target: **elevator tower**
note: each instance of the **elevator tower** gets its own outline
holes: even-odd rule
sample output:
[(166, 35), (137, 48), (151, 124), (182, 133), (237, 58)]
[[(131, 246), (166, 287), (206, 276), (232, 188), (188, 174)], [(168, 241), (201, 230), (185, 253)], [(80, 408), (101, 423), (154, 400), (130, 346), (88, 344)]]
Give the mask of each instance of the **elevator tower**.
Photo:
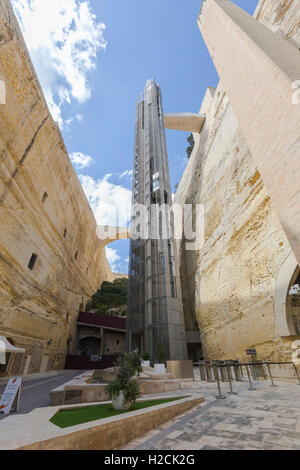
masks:
[(175, 244), (173, 242), (173, 232), (170, 211), (172, 200), (168, 162), (161, 91), (153, 79), (147, 81), (144, 92), (138, 99), (136, 114), (134, 169), (133, 175), (132, 224), (141, 219), (140, 211), (136, 211), (136, 204), (143, 206), (147, 215), (147, 235), (141, 238), (131, 240), (130, 253), (129, 284), (127, 324), (127, 343), (129, 351), (137, 349), (141, 352), (149, 352), (152, 360), (156, 361), (163, 358), (167, 360), (187, 360), (187, 349), (180, 281)]

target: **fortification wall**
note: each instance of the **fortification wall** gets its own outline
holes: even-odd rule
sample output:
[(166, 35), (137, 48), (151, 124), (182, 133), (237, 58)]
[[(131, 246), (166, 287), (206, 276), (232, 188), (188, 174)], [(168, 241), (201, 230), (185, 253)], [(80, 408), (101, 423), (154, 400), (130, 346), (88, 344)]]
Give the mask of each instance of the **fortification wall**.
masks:
[[(291, 360), (291, 343), (300, 336), (282, 336), (278, 324), (275, 301), (277, 281), (283, 265), (291, 255), (291, 250), (265, 187), (244, 139), (237, 120), (221, 83), (216, 90), (208, 89), (199, 113), (207, 113), (206, 121), (200, 134), (195, 135), (195, 146), (173, 202), (182, 204), (186, 203), (205, 204), (205, 244), (199, 252), (185, 252), (183, 245), (179, 246), (181, 257), (182, 289), (185, 302), (185, 316), (187, 325), (196, 317), (200, 329), (205, 358), (210, 359), (246, 359), (245, 350), (250, 347), (256, 347), (259, 359), (272, 360)], [(300, 13), (299, 0), (280, 2), (273, 0), (261, 0), (256, 11), (257, 19), (299, 48), (300, 44), (299, 27)], [(287, 286), (291, 279), (286, 279)]]
[(299, 49), (300, 39), (300, 4), (299, 0), (261, 0), (258, 4), (257, 8), (254, 14), (255, 18), (274, 32), (286, 40), (292, 45)]
[[(103, 249), (97, 250), (96, 221), (71, 163), (58, 126), (51, 117), (18, 24), (9, 1), (0, 0), (0, 78), (6, 85), (6, 105), (0, 105), (0, 324), (0, 334), (12, 339), (17, 346), (24, 347), (27, 355), (31, 356), (28, 373), (40, 370), (43, 356), (49, 356), (48, 369), (63, 369), (67, 345), (71, 351), (76, 349), (76, 321), (80, 307), (98, 288), (103, 280), (112, 280), (112, 274)], [(33, 254), (38, 255), (33, 270), (28, 267)]]

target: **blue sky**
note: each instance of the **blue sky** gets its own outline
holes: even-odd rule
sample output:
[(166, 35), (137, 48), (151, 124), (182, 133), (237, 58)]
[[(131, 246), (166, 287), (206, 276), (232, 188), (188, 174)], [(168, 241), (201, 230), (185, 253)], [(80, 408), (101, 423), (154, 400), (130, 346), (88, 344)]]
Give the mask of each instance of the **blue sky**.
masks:
[[(133, 158), (135, 103), (138, 95), (142, 92), (147, 79), (154, 77), (161, 86), (165, 112), (198, 112), (207, 86), (216, 86), (218, 77), (197, 25), (197, 17), (201, 4), (200, 0), (88, 0), (12, 0), (17, 13), (26, 41), (52, 113), (60, 123), (64, 139), (72, 160), (98, 220), (111, 224), (111, 214), (116, 206), (124, 213), (130, 199), (131, 177), (126, 172), (132, 170)], [(172, 190), (180, 179), (187, 162), (185, 154), (187, 134), (174, 131), (167, 131), (167, 140)], [(127, 263), (129, 243), (125, 241), (112, 244), (107, 255), (115, 271), (127, 272)], [(256, 0), (234, 0), (235, 3), (252, 14), (257, 4)], [(121, 222), (126, 223), (126, 215)]]

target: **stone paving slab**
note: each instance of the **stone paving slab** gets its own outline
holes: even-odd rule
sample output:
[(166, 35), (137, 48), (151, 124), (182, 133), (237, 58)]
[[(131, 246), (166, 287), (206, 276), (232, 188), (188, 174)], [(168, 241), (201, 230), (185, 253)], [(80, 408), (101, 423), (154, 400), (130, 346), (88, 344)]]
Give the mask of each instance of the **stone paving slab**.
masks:
[[(217, 391), (216, 384), (208, 384), (204, 382), (198, 382), (190, 385), (194, 392), (203, 395), (206, 401), (195, 409), (186, 413), (177, 419), (170, 421), (142, 439), (130, 442), (122, 450), (212, 450), (300, 450), (300, 387), (293, 383), (279, 382), (276, 388), (270, 387), (268, 382), (259, 381), (255, 385), (257, 390), (249, 392), (247, 383), (234, 383), (234, 388), (238, 395), (234, 396), (227, 395), (225, 400), (216, 400)], [(227, 385), (222, 384), (223, 392), (229, 391)]]
[[(254, 384), (257, 390), (250, 392), (246, 381), (242, 383), (234, 383), (234, 388), (238, 395), (234, 396), (227, 395), (225, 400), (216, 400), (217, 390), (216, 384), (201, 382), (196, 378), (195, 382), (185, 383), (182, 390), (176, 392), (177, 397), (190, 394), (203, 396), (206, 400), (203, 404), (176, 418), (134, 441), (130, 442), (123, 449), (172, 450), (283, 450), (300, 450), (300, 387), (293, 383), (277, 382), (278, 388), (271, 388), (269, 382), (259, 381)], [(48, 402), (47, 392), (54, 382), (41, 379), (24, 384), (24, 391), (27, 395), (24, 404), (25, 413), (35, 405), (36, 399), (44, 407)], [(222, 392), (226, 395), (229, 390), (228, 384), (222, 384)], [(57, 382), (62, 381), (65, 377), (57, 376)], [(157, 395), (148, 395), (152, 400)], [(170, 394), (159, 394), (160, 398)], [(12, 419), (19, 419), (16, 414)]]

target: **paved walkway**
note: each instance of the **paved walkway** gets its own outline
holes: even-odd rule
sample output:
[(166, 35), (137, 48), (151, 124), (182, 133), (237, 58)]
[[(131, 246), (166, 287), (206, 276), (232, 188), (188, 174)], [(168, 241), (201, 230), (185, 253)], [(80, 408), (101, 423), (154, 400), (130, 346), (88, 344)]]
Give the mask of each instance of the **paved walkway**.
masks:
[[(248, 391), (248, 383), (243, 383), (234, 383), (235, 390), (239, 394), (235, 396), (227, 395), (225, 400), (216, 400), (217, 391), (216, 384), (194, 383), (193, 391), (205, 397), (205, 402), (198, 407), (171, 421), (138, 439), (127, 444), (122, 450), (240, 450), (300, 450), (300, 387), (295, 384), (280, 382), (276, 388), (270, 387), (269, 382), (255, 382), (256, 391)], [(223, 390), (229, 392), (227, 384), (222, 384)], [(185, 394), (187, 390), (180, 393)]]
[[(188, 394), (199, 395), (205, 397), (205, 402), (199, 406), (156, 429), (138, 439), (127, 444), (121, 450), (243, 450), (300, 450), (300, 387), (293, 383), (277, 382), (278, 387), (273, 388), (268, 381), (255, 382), (256, 391), (248, 391), (248, 382), (234, 383), (234, 388), (238, 395), (228, 395), (229, 389), (228, 384), (222, 384), (222, 392), (227, 395), (225, 400), (216, 400), (217, 388), (215, 383), (210, 384), (203, 382), (197, 381), (193, 383), (184, 384), (186, 389), (175, 393), (183, 396)], [(49, 391), (78, 375), (76, 371), (62, 372), (55, 376), (44, 376), (34, 380), (28, 380), (23, 383), (20, 414), (25, 414), (38, 407), (45, 407), (49, 405)], [(159, 395), (169, 396), (169, 393)], [(155, 394), (148, 397), (154, 398)]]
[[(22, 385), (20, 405), (20, 409), (19, 414), (26, 414), (35, 409), (36, 408), (46, 407), (50, 406), (50, 398), (49, 394), (51, 390), (78, 376), (79, 372), (77, 371), (62, 371), (54, 375), (51, 373), (40, 374), (34, 379), (34, 375), (30, 377), (25, 377)], [(5, 390), (5, 386), (3, 383), (0, 387), (0, 398)], [(6, 416), (0, 413), (0, 420), (6, 418)]]

